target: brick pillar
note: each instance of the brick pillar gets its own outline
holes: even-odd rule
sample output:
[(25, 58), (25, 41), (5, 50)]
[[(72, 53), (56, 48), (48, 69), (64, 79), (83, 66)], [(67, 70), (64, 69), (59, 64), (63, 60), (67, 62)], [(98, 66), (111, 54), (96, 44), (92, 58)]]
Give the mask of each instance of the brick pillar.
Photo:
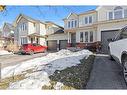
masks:
[(71, 43), (67, 43), (67, 47), (71, 47)]

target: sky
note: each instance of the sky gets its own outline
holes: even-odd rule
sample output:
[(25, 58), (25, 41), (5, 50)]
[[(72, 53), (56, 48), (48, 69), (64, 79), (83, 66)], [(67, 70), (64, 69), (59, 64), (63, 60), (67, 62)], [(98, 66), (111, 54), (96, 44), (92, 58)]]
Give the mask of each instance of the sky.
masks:
[(44, 21), (51, 21), (59, 25), (64, 26), (64, 24), (63, 19), (67, 17), (71, 12), (79, 14), (79, 13), (83, 13), (83, 12), (96, 9), (97, 6), (85, 6), (87, 5), (83, 6), (31, 6), (29, 5), (25, 6), (22, 5), (18, 6), (7, 6), (5, 11), (4, 12), (0, 12), (0, 29), (3, 26), (4, 22), (12, 23), (20, 13), (31, 17), (35, 19), (40, 20), (43, 22)]

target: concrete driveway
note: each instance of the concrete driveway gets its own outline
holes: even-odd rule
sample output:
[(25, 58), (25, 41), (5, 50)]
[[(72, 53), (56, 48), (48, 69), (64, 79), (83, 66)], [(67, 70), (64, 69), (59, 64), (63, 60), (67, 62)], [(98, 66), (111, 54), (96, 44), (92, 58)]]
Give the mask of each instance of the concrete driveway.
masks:
[(90, 76), (90, 80), (88, 82), (86, 89), (127, 89), (127, 86), (123, 77), (122, 72), (122, 68), (114, 61), (109, 60), (109, 56), (107, 55), (105, 55), (97, 54), (95, 60), (94, 65), (93, 63), (93, 68)]

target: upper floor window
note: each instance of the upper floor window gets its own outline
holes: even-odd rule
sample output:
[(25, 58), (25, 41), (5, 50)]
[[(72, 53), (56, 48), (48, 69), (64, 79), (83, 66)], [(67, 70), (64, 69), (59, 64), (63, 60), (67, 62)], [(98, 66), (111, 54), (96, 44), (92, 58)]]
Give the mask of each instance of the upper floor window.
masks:
[(72, 21), (68, 21), (68, 27), (66, 28), (73, 28), (77, 27), (77, 20), (70, 20)]
[(116, 8), (115, 6), (114, 13), (114, 19), (118, 19), (122, 18), (122, 7), (118, 6)]
[(89, 19), (89, 23), (92, 23), (92, 16), (90, 16)]
[(127, 18), (127, 9), (124, 9), (124, 18)]
[(70, 28), (70, 21), (68, 21), (68, 28)]
[(80, 42), (83, 42), (83, 32), (80, 32)]
[(75, 19), (75, 27), (77, 27), (77, 21)]
[(112, 12), (111, 10), (108, 14), (108, 20), (116, 19), (127, 18), (127, 9), (125, 9), (119, 6), (117, 6), (117, 8), (116, 6)]
[(109, 12), (109, 20), (112, 20), (113, 18), (113, 12)]
[(73, 22), (75, 21), (71, 21), (71, 27), (73, 28), (74, 27), (74, 23)]
[(85, 24), (88, 24), (88, 17), (85, 17)]

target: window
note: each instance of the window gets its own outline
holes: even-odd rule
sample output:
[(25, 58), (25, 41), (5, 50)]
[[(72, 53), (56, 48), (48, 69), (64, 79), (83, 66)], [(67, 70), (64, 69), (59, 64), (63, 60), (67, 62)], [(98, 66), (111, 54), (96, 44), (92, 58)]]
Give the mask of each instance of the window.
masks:
[(89, 18), (85, 17), (85, 24), (88, 24), (88, 19)]
[(118, 10), (114, 12), (114, 18), (117, 19), (123, 18), (122, 17), (122, 10)]
[(68, 28), (70, 28), (70, 21), (68, 21)]
[(27, 42), (27, 37), (21, 37), (21, 45), (24, 44), (28, 43)]
[(90, 31), (90, 42), (93, 42), (93, 31)]
[(109, 12), (109, 20), (112, 20), (113, 18), (113, 12)]
[(80, 42), (83, 42), (83, 32), (80, 32)]
[(124, 18), (127, 18), (127, 9), (125, 9), (124, 12)]
[(89, 23), (92, 23), (92, 16), (90, 16), (89, 19)]
[(127, 38), (127, 29), (125, 27), (125, 30), (124, 28), (120, 34), (120, 39), (122, 39)]
[(35, 27), (35, 25), (37, 24), (33, 23), (34, 27)]
[(77, 21), (75, 19), (75, 27), (77, 27)]
[(114, 13), (114, 17), (115, 19), (119, 19), (122, 18), (122, 7), (118, 6), (116, 8), (115, 6)]
[(73, 29), (74, 24), (73, 26), (73, 21), (71, 21), (71, 26)]
[(24, 24), (24, 31), (27, 30), (27, 27), (25, 23)]
[(88, 32), (85, 32), (85, 42), (88, 42)]

